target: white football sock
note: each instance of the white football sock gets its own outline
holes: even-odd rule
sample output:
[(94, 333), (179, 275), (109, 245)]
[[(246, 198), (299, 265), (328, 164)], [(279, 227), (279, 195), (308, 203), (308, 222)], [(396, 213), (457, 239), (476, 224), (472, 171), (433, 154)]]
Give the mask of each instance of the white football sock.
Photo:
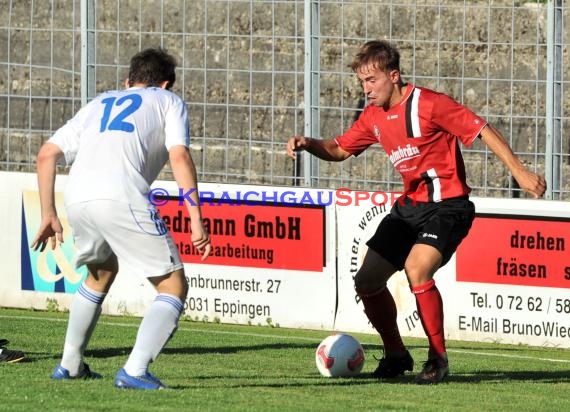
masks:
[(174, 333), (177, 327), (179, 318), (184, 308), (183, 302), (176, 296), (168, 294), (158, 294), (141, 322), (134, 347), (124, 367), (126, 373), (132, 376), (141, 376), (146, 373), (150, 363), (155, 360)]
[(94, 291), (82, 284), (75, 294), (71, 305), (62, 359), (61, 366), (69, 371), (70, 376), (76, 376), (83, 368), (83, 353), (90, 339), (101, 313), (101, 305), (105, 298), (106, 294)]

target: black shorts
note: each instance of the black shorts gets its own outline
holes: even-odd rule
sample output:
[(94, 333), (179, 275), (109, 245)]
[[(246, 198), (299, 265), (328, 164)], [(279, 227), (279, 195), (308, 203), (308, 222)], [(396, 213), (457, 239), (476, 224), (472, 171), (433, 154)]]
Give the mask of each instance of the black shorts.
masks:
[(475, 216), (475, 206), (466, 196), (463, 197), (447, 199), (440, 202), (416, 202), (409, 198), (404, 199), (395, 203), (390, 212), (380, 223), (375, 233), (366, 245), (379, 254), (395, 266), (398, 270), (402, 270), (413, 245), (417, 243), (430, 245), (436, 248), (443, 256), (442, 266), (447, 263), (461, 242), (468, 234)]

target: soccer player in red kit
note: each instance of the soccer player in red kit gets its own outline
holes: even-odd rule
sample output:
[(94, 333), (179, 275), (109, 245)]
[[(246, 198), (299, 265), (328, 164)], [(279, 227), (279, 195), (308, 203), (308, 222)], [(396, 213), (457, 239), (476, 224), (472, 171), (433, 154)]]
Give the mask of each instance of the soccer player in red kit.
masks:
[(449, 372), (443, 325), (443, 303), (433, 278), (436, 271), (447, 263), (470, 228), (475, 214), (474, 206), (468, 196), (470, 189), (466, 182), (465, 170), (459, 144), (470, 146), (477, 137), (481, 139), (509, 169), (521, 188), (537, 199), (544, 194), (546, 187), (544, 178), (526, 169), (510, 148), (501, 134), (483, 119), (448, 96), (403, 81), (400, 72), (400, 58), (398, 50), (386, 41), (369, 41), (360, 48), (351, 65), (361, 83), (368, 102), (361, 115), (345, 133), (333, 139), (318, 139), (297, 136), (288, 139), (287, 154), (295, 159), (297, 150), (305, 150), (321, 159), (329, 161), (342, 161), (352, 155), (357, 156), (374, 143), (380, 143), (404, 181), (404, 192), (378, 227), (376, 232), (367, 243), (368, 249), (361, 266), (354, 278), (355, 288), (363, 303), (365, 314), (382, 339), (384, 347), (384, 355), (374, 373), (377, 378), (393, 378), (413, 369), (414, 361), (403, 343), (397, 324), (397, 310), (394, 299), (386, 285), (389, 278), (398, 270), (404, 270), (416, 302), (421, 323), (429, 341), (428, 359), (414, 381), (418, 384), (433, 384), (441, 382)]

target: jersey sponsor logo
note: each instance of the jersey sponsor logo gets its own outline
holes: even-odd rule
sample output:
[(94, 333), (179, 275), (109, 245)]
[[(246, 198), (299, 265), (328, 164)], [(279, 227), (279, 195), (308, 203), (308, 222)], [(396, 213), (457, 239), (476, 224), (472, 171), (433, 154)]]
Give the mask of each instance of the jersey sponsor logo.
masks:
[(399, 146), (395, 149), (392, 149), (390, 155), (389, 153), (389, 158), (395, 167), (402, 162), (409, 160), (416, 157), (420, 156), (420, 151), (418, 147), (409, 144), (404, 147)]
[(407, 173), (415, 171), (419, 167), (416, 165), (408, 165), (410, 166), (405, 166), (398, 168), (398, 171), (403, 174), (403, 173)]

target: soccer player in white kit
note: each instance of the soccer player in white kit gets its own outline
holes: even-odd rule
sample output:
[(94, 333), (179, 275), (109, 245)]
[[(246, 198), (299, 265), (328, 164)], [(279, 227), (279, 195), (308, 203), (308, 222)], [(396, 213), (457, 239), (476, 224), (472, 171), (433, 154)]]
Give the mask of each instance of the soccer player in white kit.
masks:
[(37, 172), (42, 215), (40, 227), (31, 247), (42, 252), (49, 242), (52, 249), (63, 240), (62, 229), (54, 204), (54, 188), (57, 161), (64, 157), (67, 164), (72, 164), (64, 194), (65, 204), (77, 251), (76, 266), (87, 265), (88, 276), (75, 295), (71, 306), (62, 359), (51, 375), (52, 379), (101, 378), (100, 374), (91, 371), (82, 356), (101, 313), (101, 306), (118, 272), (119, 262), (149, 280), (158, 293), (140, 324), (135, 344), (126, 363), (116, 374), (115, 386), (122, 388), (147, 389), (161, 389), (166, 386), (148, 371), (149, 364), (154, 361), (176, 330), (188, 290), (188, 285), (178, 251), (164, 223), (148, 198), (151, 184), (169, 159), (177, 185), (186, 193), (192, 191), (185, 203), (191, 220), (192, 242), (203, 253), (202, 260), (208, 257), (211, 250), (210, 238), (202, 222), (195, 166), (189, 152), (189, 133), (187, 109), (184, 101), (170, 90), (175, 80), (176, 60), (163, 49), (146, 49), (132, 57), (125, 90), (105, 92), (86, 105), (42, 146), (37, 157)]

